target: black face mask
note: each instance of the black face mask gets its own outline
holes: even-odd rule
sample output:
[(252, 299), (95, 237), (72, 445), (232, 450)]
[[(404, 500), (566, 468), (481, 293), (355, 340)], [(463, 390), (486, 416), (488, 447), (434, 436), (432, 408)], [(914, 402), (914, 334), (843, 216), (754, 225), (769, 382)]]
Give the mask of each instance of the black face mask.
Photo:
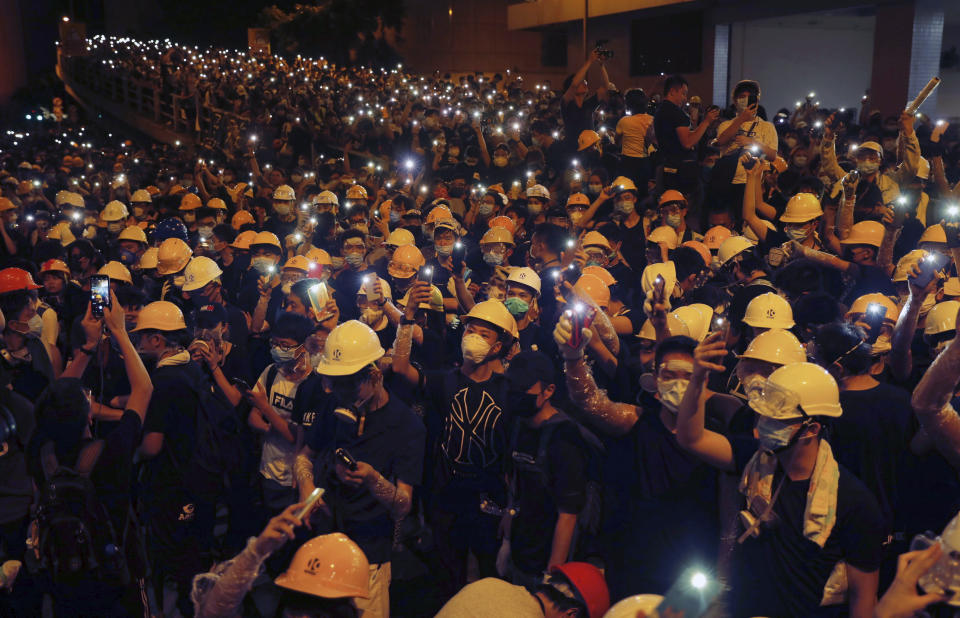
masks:
[(457, 186), (451, 186), (448, 190), (449, 196), (455, 198), (459, 198), (463, 196), (465, 192), (465, 188)]
[(510, 410), (515, 416), (522, 418), (530, 418), (537, 414), (539, 408), (537, 405), (537, 400), (540, 394), (532, 394), (524, 392), (514, 392), (509, 392)]

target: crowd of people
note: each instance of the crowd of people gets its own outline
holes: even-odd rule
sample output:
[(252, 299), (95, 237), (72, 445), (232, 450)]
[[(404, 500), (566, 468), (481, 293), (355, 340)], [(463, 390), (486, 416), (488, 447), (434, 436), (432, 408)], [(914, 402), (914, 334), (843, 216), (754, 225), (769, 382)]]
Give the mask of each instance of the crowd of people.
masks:
[(703, 104), (680, 75), (663, 76), (657, 92), (621, 91), (608, 79), (600, 49), (559, 87), (526, 84), (520, 74), (417, 77), (398, 69), (338, 68), (322, 60), (265, 58), (97, 36), (82, 59), (232, 112), (204, 134), (198, 150), (146, 141), (87, 125), (74, 109), (60, 122), (41, 114), (0, 134), (0, 534), (0, 615), (113, 616), (528, 616), (593, 618), (648, 615), (873, 616), (950, 615), (952, 594), (960, 589), (960, 420), (955, 409), (960, 373), (960, 206), (960, 133), (922, 115), (881, 116), (867, 95), (858, 109), (821, 109), (814, 93), (768, 119), (759, 83), (742, 80), (722, 106)]

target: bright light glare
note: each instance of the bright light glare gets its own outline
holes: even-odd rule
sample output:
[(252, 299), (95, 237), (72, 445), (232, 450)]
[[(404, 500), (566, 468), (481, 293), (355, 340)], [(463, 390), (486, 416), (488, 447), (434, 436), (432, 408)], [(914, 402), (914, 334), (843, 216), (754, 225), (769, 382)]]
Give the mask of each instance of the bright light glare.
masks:
[(695, 572), (691, 578), (691, 583), (692, 587), (698, 590), (701, 590), (705, 588), (707, 584), (707, 577), (704, 573), (700, 572)]

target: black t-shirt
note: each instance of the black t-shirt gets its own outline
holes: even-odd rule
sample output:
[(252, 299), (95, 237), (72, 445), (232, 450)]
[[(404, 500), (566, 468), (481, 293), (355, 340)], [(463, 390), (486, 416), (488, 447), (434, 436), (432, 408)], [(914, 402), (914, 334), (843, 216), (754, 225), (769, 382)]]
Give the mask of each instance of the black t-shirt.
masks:
[(340, 323), (354, 319), (359, 319), (360, 312), (356, 302), (356, 296), (362, 285), (364, 276), (369, 274), (376, 276), (375, 271), (366, 269), (358, 271), (348, 268), (340, 273), (331, 283), (335, 291), (334, 299), (337, 303), (340, 314)]
[(334, 452), (338, 448), (344, 448), (358, 461), (366, 462), (394, 484), (399, 480), (414, 486), (421, 484), (426, 428), (406, 404), (391, 395), (385, 406), (366, 415), (362, 436), (358, 434), (358, 425), (345, 422), (332, 411), (338, 405), (335, 397), (326, 397), (324, 409), (308, 429), (306, 442), (316, 453), (314, 472), (316, 485), (327, 490), (323, 500), (332, 507), (337, 523), (336, 527), (360, 545), (371, 565), (390, 561), (394, 527), (394, 522), (389, 513), (366, 487), (352, 487), (341, 483), (336, 474)]
[(665, 100), (659, 105), (654, 118), (654, 127), (656, 136), (663, 158), (664, 165), (674, 167), (685, 161), (691, 161), (695, 159), (695, 150), (691, 148), (684, 148), (679, 139), (676, 130), (681, 127), (690, 128), (690, 117), (681, 109), (671, 101)]
[[(881, 561), (881, 546), (884, 539), (882, 517), (875, 498), (857, 478), (841, 465), (839, 478), (836, 523), (823, 548), (803, 536), (803, 524), (809, 481), (792, 481), (786, 477), (773, 510), (779, 520), (772, 528), (764, 529), (758, 537), (750, 537), (734, 551), (730, 600), (731, 613), (735, 616), (810, 616), (819, 607), (825, 585), (837, 562), (843, 560), (860, 571), (871, 572), (878, 569)], [(757, 441), (749, 438), (731, 438), (737, 472), (741, 473), (757, 449)], [(774, 478), (775, 488), (784, 476), (781, 469)]]
[(886, 533), (893, 531), (893, 519), (898, 505), (898, 480), (902, 474), (904, 458), (908, 455), (909, 443), (914, 433), (911, 421), (912, 411), (909, 391), (882, 383), (872, 388), (856, 391), (848, 390), (840, 393), (840, 402), (844, 413), (831, 424), (830, 443), (837, 461), (851, 471), (875, 496), (883, 514)]
[(855, 278), (854, 283), (841, 300), (845, 304), (849, 305), (862, 295), (870, 293), (880, 293), (886, 295), (896, 295), (896, 289), (889, 276), (881, 267), (870, 265), (856, 265), (856, 268), (849, 271)]
[(514, 564), (524, 572), (540, 574), (548, 565), (558, 513), (579, 513), (586, 502), (586, 480), (587, 451), (578, 429), (573, 422), (557, 421), (544, 446), (546, 462), (540, 462), (541, 442), (547, 430), (544, 426), (535, 428), (524, 422), (516, 422), (510, 449), (512, 460), (508, 465), (512, 471), (514, 499), (518, 512), (511, 525), (511, 554)]
[(26, 455), (21, 445), (27, 445), (31, 438), (35, 424), (33, 408), (30, 402), (16, 393), (6, 391), (0, 394), (0, 401), (11, 413), (17, 425), (17, 439), (8, 439), (8, 452), (0, 458), (0, 525), (16, 521), (26, 516), (33, 501), (33, 487), (27, 471)]
[(433, 497), (439, 505), (455, 512), (476, 512), (479, 507), (479, 495), (484, 493), (501, 505), (505, 504), (506, 488), (503, 478), (504, 462), (508, 448), (508, 414), (507, 381), (503, 375), (495, 373), (485, 382), (474, 382), (457, 369), (424, 372), (427, 424), (436, 447), (433, 469)]
[(642, 415), (627, 434), (606, 440), (607, 456), (604, 462), (604, 489), (605, 535), (610, 559), (627, 561), (623, 568), (635, 574), (628, 590), (618, 589), (618, 595), (646, 592), (663, 594), (690, 564), (711, 564), (715, 563), (719, 534), (717, 503), (717, 472), (680, 446), (675, 436), (662, 422), (659, 408), (653, 405), (645, 408)]
[(159, 367), (151, 376), (154, 387), (143, 428), (144, 434), (163, 433), (164, 440), (161, 452), (148, 463), (150, 486), (166, 488), (183, 485), (196, 440), (196, 415), (199, 402), (194, 386), (206, 382), (202, 368), (191, 360), (187, 364)]
[(576, 151), (579, 137), (582, 130), (593, 130), (593, 113), (599, 103), (599, 97), (595, 94), (584, 99), (582, 106), (578, 106), (575, 99), (561, 102), (561, 110), (564, 127), (564, 143), (571, 152)]

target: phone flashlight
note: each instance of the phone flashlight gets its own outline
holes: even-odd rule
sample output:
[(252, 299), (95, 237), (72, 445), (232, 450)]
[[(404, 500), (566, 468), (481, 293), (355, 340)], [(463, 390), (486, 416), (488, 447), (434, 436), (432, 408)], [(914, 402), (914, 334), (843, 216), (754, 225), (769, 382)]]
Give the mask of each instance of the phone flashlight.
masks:
[(755, 154), (759, 152), (759, 146), (755, 145), (753, 145), (750, 147), (750, 151)]
[(691, 577), (690, 583), (692, 587), (698, 590), (701, 590), (705, 588), (707, 584), (707, 577), (705, 573), (699, 572), (695, 572)]

